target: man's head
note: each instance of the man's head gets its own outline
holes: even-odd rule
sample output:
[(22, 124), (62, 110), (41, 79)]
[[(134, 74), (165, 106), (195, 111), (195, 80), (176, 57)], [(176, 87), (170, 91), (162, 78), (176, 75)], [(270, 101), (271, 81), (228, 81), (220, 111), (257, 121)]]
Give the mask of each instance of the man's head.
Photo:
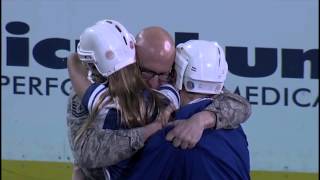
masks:
[(206, 41), (202, 40), (189, 40), (188, 42), (182, 43), (177, 46), (177, 53), (175, 63), (175, 68), (177, 75), (176, 87), (181, 90), (184, 88), (185, 91), (194, 93), (203, 94), (220, 94), (222, 90), (228, 71), (228, 65), (223, 50), (217, 42)]
[(142, 72), (142, 75), (147, 82), (150, 87), (153, 88), (158, 89), (161, 84), (166, 81), (167, 76), (170, 72), (175, 59), (175, 45), (173, 39), (167, 31), (160, 27), (154, 27), (148, 27), (142, 30), (136, 37), (136, 55), (138, 63)]

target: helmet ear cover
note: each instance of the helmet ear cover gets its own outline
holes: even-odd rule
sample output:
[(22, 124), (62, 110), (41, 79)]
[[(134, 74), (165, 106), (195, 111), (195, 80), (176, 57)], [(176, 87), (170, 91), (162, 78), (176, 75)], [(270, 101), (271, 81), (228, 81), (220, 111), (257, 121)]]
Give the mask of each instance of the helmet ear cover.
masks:
[(77, 47), (77, 52), (81, 61), (88, 63), (93, 63), (96, 67), (100, 74), (106, 77), (119, 70), (135, 62), (135, 41), (132, 35), (128, 32), (126, 28), (118, 22), (113, 20), (104, 20), (96, 22), (96, 24), (85, 29), (85, 31), (81, 34), (79, 43)]
[(176, 88), (180, 90), (182, 89), (182, 83), (184, 86), (186, 91), (191, 92), (206, 94), (219, 94), (221, 93), (228, 70), (228, 67), (223, 50), (217, 42), (208, 41), (200, 40), (191, 40), (177, 45), (177, 51), (175, 64), (175, 68), (177, 72)]
[(184, 76), (185, 71), (188, 65), (188, 61), (186, 55), (183, 51), (183, 46), (182, 43), (179, 47), (179, 44), (176, 49), (177, 53), (176, 54), (175, 64), (176, 78), (175, 86), (178, 90), (182, 90), (182, 88)]
[(77, 53), (79, 57), (80, 60), (87, 63), (95, 63), (95, 59), (94, 54), (92, 51), (85, 51), (81, 49), (80, 44), (81, 43), (78, 43), (77, 48)]

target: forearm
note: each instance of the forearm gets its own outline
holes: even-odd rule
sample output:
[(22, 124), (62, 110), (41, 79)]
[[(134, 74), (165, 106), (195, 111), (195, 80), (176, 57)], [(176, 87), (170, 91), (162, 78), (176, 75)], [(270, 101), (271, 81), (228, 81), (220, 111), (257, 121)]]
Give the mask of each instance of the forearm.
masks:
[(144, 142), (152, 135), (156, 132), (162, 128), (162, 127), (161, 123), (153, 122), (155, 123), (151, 123), (143, 127), (143, 132)]
[(132, 129), (120, 130), (115, 130), (103, 129), (97, 124), (94, 125), (95, 129), (89, 129), (80, 137), (78, 141), (75, 141), (79, 130), (88, 119), (88, 115), (81, 103), (79, 97), (76, 96), (75, 92), (71, 90), (68, 100), (67, 119), (69, 143), (75, 159), (75, 163), (82, 167), (91, 168), (108, 166), (109, 165), (114, 164), (124, 159), (131, 157), (136, 151), (144, 146), (144, 142), (153, 134), (158, 131), (161, 127), (160, 123), (152, 123), (144, 127)]
[(243, 97), (237, 94), (232, 93), (225, 89), (224, 88), (224, 93), (219, 95), (215, 97), (213, 103), (208, 106), (205, 110), (214, 113), (216, 118), (216, 129), (227, 128), (225, 129), (237, 128), (239, 125), (247, 120), (251, 114), (251, 106), (249, 102)]
[(86, 68), (79, 59), (77, 54), (71, 54), (68, 58), (67, 62), (67, 66), (70, 79), (73, 87), (78, 96), (79, 96), (81, 99), (84, 94), (87, 88), (90, 86), (91, 82), (87, 79), (88, 72)]
[(190, 120), (195, 121), (197, 121), (198, 125), (199, 123), (202, 128), (203, 126), (203, 129), (214, 128), (215, 128), (216, 124), (216, 117), (215, 113), (214, 113), (210, 111), (202, 111), (200, 112), (199, 112), (193, 115), (190, 119)]
[(81, 138), (75, 146), (75, 152), (77, 152), (77, 163), (82, 167), (90, 168), (103, 167), (113, 165), (125, 159), (129, 158), (145, 145), (144, 143), (149, 137), (162, 128), (161, 123), (152, 123), (143, 127), (125, 130), (113, 130), (91, 129), (87, 130), (85, 134)]
[(89, 129), (85, 131), (85, 132), (77, 142), (75, 142), (74, 151), (75, 160), (79, 166), (89, 168), (103, 167), (112, 165), (117, 163), (132, 156), (138, 150), (143, 147), (144, 143), (143, 136), (143, 132), (142, 128), (134, 128), (136, 129), (122, 130), (117, 130)]

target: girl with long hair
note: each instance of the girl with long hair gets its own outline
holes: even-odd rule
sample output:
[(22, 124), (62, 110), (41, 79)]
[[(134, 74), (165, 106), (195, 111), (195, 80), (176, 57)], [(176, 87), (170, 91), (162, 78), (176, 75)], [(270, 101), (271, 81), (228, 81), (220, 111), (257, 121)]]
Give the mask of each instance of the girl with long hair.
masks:
[[(93, 136), (93, 132), (100, 132), (106, 130), (114, 130), (146, 127), (144, 133), (144, 140), (161, 128), (167, 123), (172, 111), (179, 107), (180, 101), (178, 93), (171, 85), (164, 85), (161, 92), (149, 88), (142, 78), (135, 59), (135, 49), (133, 36), (118, 22), (111, 20), (103, 20), (88, 28), (81, 35), (77, 50), (79, 58), (68, 58), (68, 70), (72, 85), (77, 95), (82, 99), (82, 103), (89, 115), (87, 120), (81, 122), (73, 138), (74, 146), (70, 149), (81, 149), (78, 151), (74, 152), (75, 161), (83, 162), (83, 159), (90, 161), (90, 156), (95, 156), (98, 154), (91, 154), (82, 153), (86, 146), (90, 146), (89, 136)], [(106, 178), (116, 179), (125, 168), (126, 162), (122, 162), (118, 166), (111, 159), (111, 162), (94, 163), (96, 167), (104, 167), (105, 166)], [(124, 144), (119, 144), (119, 153), (113, 156), (122, 156), (113, 159), (126, 159), (131, 156), (121, 153), (121, 146)], [(106, 156), (111, 156), (106, 148), (106, 151), (99, 154)], [(106, 165), (115, 165), (110, 167), (106, 167)], [(88, 71), (91, 76), (88, 78)], [(100, 147), (96, 147), (98, 152)]]

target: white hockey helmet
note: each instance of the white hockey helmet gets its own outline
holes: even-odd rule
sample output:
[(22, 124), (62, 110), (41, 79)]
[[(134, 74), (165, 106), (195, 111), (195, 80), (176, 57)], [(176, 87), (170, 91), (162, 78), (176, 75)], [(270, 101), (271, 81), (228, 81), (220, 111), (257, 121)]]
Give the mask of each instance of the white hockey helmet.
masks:
[(129, 33), (125, 27), (118, 22), (113, 20), (101, 20), (94, 25), (85, 29), (85, 31), (81, 34), (79, 43), (77, 48), (77, 52), (79, 56), (80, 60), (89, 63), (94, 63), (96, 67), (100, 74), (106, 77), (119, 70), (131, 64), (136, 62), (135, 57), (135, 40), (133, 36)]
[(219, 94), (221, 93), (228, 70), (228, 65), (226, 61), (225, 55), (223, 50), (217, 42), (208, 41), (202, 40), (191, 40), (177, 45), (177, 49), (175, 63), (175, 69), (177, 73), (176, 86), (180, 91), (183, 84), (187, 92), (193, 92), (207, 94)]

